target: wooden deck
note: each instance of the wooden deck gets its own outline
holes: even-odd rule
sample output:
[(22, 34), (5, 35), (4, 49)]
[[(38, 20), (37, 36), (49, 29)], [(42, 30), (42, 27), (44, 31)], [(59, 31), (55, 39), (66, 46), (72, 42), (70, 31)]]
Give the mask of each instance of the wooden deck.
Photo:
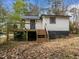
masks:
[(44, 41), (48, 41), (48, 37), (47, 39), (48, 34), (47, 34), (46, 30), (41, 29), (35, 30), (37, 29), (24, 29), (26, 30), (20, 29), (14, 29), (10, 31), (16, 32), (20, 31), (18, 32), (27, 32), (32, 31), (36, 31), (36, 41), (40, 42)]
[(19, 31), (23, 32), (28, 31), (37, 31), (34, 29), (23, 29), (25, 30), (21, 29), (12, 29), (14, 30), (10, 30), (15, 32)]

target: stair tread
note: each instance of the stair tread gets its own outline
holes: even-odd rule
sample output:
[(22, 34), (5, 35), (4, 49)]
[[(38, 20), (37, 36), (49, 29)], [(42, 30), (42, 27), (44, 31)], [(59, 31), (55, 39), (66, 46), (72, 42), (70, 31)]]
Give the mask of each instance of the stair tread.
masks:
[(44, 30), (37, 30), (37, 34), (40, 35), (46, 35), (46, 31)]
[(38, 38), (37, 36), (38, 41), (43, 42), (44, 41), (48, 41), (47, 37), (47, 33), (46, 30), (38, 30), (36, 31), (38, 36)]

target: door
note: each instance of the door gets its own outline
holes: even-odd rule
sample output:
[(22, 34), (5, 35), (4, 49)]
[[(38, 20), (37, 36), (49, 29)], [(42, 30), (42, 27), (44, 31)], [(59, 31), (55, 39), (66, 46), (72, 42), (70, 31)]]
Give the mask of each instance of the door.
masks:
[(35, 29), (35, 20), (30, 20), (30, 29)]

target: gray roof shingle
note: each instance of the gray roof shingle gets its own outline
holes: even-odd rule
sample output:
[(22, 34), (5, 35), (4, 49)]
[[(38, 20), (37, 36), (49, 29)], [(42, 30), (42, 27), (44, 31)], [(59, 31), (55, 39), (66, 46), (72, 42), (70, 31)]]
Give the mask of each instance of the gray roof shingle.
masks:
[(35, 20), (39, 20), (41, 18), (38, 16), (22, 16), (22, 19), (27, 19), (31, 20), (31, 19)]

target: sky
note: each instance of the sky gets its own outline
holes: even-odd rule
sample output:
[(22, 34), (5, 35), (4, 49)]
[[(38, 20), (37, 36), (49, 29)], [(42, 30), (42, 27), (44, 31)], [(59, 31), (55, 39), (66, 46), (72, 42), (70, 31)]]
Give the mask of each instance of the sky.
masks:
[[(45, 0), (26, 0), (34, 4), (39, 4), (37, 5), (43, 8), (48, 8), (49, 5), (47, 1)], [(12, 4), (14, 0), (3, 0), (4, 7), (8, 9), (9, 10), (13, 9), (12, 8)], [(79, 4), (79, 0), (64, 0), (64, 4), (67, 5), (74, 5), (77, 4), (75, 5)]]

